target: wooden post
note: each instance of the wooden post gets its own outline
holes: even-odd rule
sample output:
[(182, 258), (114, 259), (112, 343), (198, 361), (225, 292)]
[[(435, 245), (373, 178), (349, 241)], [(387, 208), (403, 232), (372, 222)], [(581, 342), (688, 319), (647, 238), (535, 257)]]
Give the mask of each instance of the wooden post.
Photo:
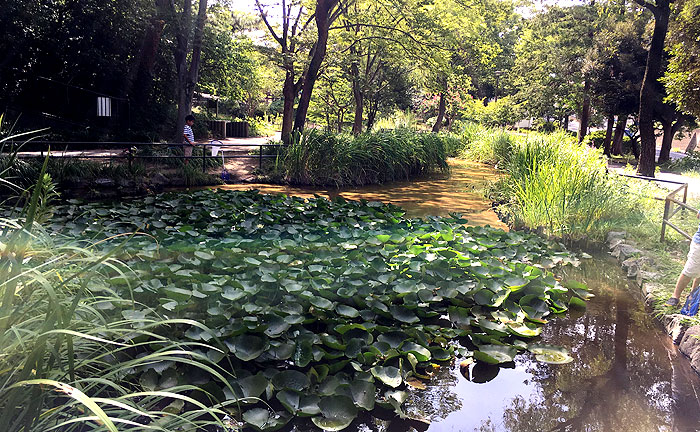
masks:
[(670, 208), (670, 201), (667, 196), (667, 198), (665, 201), (665, 205), (663, 219), (661, 230), (661, 235), (660, 239), (662, 243), (663, 242), (665, 238), (666, 223)]
[(202, 172), (205, 173), (206, 173), (206, 144), (202, 146), (203, 151), (202, 156)]
[(262, 150), (263, 146), (261, 144), (259, 147), (259, 169), (262, 169)]

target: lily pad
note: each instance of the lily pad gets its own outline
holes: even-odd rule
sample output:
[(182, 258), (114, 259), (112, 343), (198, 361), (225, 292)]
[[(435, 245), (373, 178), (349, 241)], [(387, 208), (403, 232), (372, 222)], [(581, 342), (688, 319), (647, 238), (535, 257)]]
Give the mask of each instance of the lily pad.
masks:
[(376, 366), (370, 369), (373, 376), (392, 388), (395, 388), (401, 385), (402, 381), (401, 374), (399, 369), (393, 366)]
[(292, 370), (288, 370), (277, 373), (272, 379), (272, 385), (278, 389), (287, 389), (299, 391), (303, 390), (308, 387), (310, 383), (307, 375), (298, 371)]
[(250, 361), (256, 359), (264, 352), (268, 345), (266, 339), (252, 335), (242, 335), (235, 338), (229, 347), (237, 358), (243, 361)]
[(494, 364), (504, 363), (512, 361), (517, 353), (517, 349), (515, 347), (500, 345), (483, 345), (478, 347), (479, 349), (473, 353), (474, 358), (485, 363)]
[(569, 354), (567, 350), (561, 347), (546, 345), (529, 345), (528, 350), (533, 353), (538, 361), (553, 364), (564, 364), (572, 362), (574, 359)]
[(352, 423), (358, 414), (358, 410), (350, 397), (341, 395), (337, 396), (333, 396), (323, 397), (318, 404), (322, 415), (311, 419), (315, 425), (325, 431), (339, 431), (344, 429)]

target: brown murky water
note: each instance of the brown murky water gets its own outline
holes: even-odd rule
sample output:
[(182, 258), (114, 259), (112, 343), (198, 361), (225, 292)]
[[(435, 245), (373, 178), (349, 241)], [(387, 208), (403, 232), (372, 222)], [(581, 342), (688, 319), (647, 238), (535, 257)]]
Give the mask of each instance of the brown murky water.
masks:
[(492, 209), (490, 202), (484, 199), (479, 190), (489, 181), (497, 178), (496, 170), (482, 164), (454, 159), (450, 161), (451, 173), (413, 181), (392, 182), (388, 184), (351, 188), (332, 189), (326, 188), (311, 188), (264, 184), (238, 184), (218, 186), (223, 189), (236, 190), (258, 189), (262, 193), (280, 193), (310, 198), (317, 194), (328, 198), (340, 196), (346, 199), (390, 202), (404, 208), (410, 217), (421, 217), (429, 215), (446, 216), (452, 212), (462, 213), (469, 221), (470, 225), (489, 225), (507, 230), (506, 225), (500, 221)]

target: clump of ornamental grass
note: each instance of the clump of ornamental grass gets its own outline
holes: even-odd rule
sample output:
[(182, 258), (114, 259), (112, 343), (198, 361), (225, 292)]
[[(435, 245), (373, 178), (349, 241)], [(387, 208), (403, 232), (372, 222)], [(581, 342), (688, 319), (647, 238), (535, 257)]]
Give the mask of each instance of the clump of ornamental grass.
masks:
[(467, 123), (461, 135), (461, 139), (463, 146), (457, 153), (458, 156), (481, 162), (494, 163), (506, 160), (510, 154), (514, 139), (514, 135), (510, 132), (500, 129), (486, 128), (475, 123)]
[[(578, 143), (563, 133), (521, 135), (508, 137), (510, 144), (508, 152), (494, 152), (494, 158), (498, 164), (508, 175), (493, 188), (501, 204), (501, 209), (511, 220), (514, 226), (542, 230), (551, 235), (576, 238), (587, 236), (600, 237), (612, 228), (641, 218), (640, 205), (643, 196), (630, 191), (629, 183), (609, 172), (601, 151)], [(503, 139), (494, 135), (493, 141)], [(494, 143), (493, 148), (499, 148), (499, 144)]]
[(290, 145), (286, 147), (278, 165), (283, 177), (292, 184), (341, 186), (375, 184), (396, 180), (402, 180), (436, 171), (447, 169), (446, 139), (443, 135), (428, 133), (420, 133), (407, 129), (401, 129), (390, 131), (384, 130), (365, 134), (355, 137), (311, 130), (295, 137)]

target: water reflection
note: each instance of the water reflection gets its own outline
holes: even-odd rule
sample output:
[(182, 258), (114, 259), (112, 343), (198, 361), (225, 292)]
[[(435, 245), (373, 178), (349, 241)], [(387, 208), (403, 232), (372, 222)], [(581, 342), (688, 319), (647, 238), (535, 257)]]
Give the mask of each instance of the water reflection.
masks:
[(457, 431), (695, 431), (700, 429), (700, 379), (659, 329), (652, 325), (635, 287), (631, 289), (615, 265), (600, 259), (585, 263), (580, 269), (570, 270), (561, 276), (586, 282), (597, 293), (584, 315), (570, 315), (550, 320), (539, 342), (567, 346), (576, 360), (566, 365), (549, 365), (535, 361), (533, 356), (522, 355), (517, 358), (513, 369), (501, 369), (491, 381), (483, 384), (468, 381), (460, 375), (458, 366), (446, 367), (425, 392), (413, 392), (407, 411), (428, 417), (432, 422), (428, 432)]

